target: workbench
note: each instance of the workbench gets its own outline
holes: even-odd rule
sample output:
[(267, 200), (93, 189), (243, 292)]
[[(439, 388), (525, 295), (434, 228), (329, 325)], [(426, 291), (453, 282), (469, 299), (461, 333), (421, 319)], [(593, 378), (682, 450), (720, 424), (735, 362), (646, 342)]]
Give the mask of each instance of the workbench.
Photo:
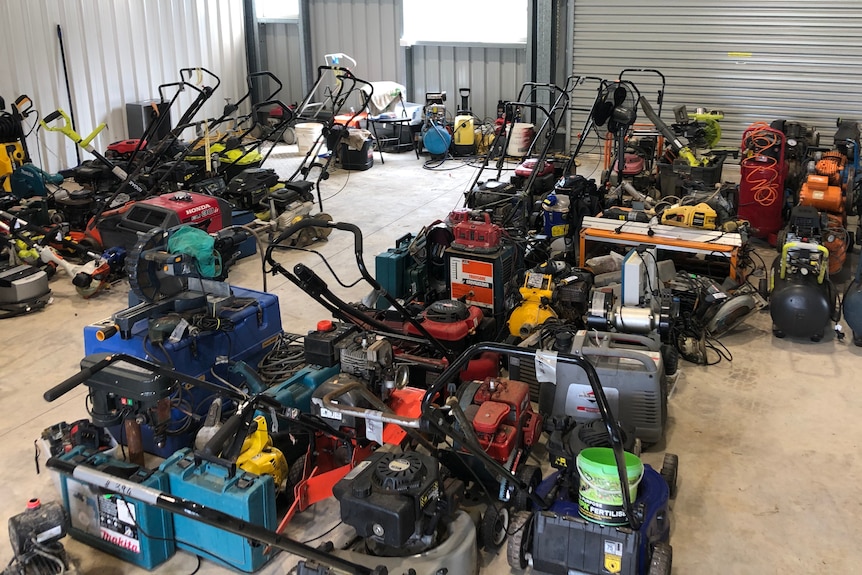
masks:
[(702, 255), (715, 255), (729, 258), (731, 279), (737, 280), (742, 275), (739, 266), (739, 257), (743, 242), (741, 235), (735, 232), (728, 232), (671, 226), (654, 223), (646, 223), (588, 216), (584, 218), (580, 232), (579, 265), (584, 267), (589, 243), (600, 242), (628, 246), (635, 246), (643, 244), (655, 245), (658, 249)]

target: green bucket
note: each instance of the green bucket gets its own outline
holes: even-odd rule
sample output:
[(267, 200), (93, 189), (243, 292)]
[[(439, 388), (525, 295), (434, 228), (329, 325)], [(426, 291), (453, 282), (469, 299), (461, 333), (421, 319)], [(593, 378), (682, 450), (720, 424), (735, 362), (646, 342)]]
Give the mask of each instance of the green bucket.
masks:
[[(579, 495), (579, 513), (586, 520), (605, 525), (626, 525), (627, 521), (620, 483), (619, 475), (613, 450), (609, 448), (586, 448), (577, 455), (577, 468), (580, 476)], [(638, 486), (643, 475), (643, 464), (639, 458), (633, 454), (625, 452), (626, 473), (631, 502), (636, 499)]]

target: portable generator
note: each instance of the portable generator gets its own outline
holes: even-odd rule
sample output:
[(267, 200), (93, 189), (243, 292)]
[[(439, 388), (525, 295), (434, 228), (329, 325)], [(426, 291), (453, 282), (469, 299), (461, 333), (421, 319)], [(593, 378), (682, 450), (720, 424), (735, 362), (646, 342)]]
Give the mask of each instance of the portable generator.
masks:
[(828, 224), (828, 218), (810, 206), (795, 206), (792, 211), (789, 223), (785, 231), (780, 255), (772, 262), (769, 278), (769, 295), (770, 313), (773, 323), (773, 335), (780, 338), (789, 335), (793, 337), (807, 337), (816, 342), (821, 340), (826, 329), (832, 321), (837, 321), (836, 314), (837, 291), (829, 276), (829, 251), (822, 243), (822, 236)]
[(104, 212), (91, 232), (97, 241), (103, 246), (119, 246), (131, 251), (139, 239), (139, 233), (146, 233), (155, 228), (169, 229), (182, 224), (189, 224), (211, 233), (216, 232), (231, 225), (232, 210), (229, 203), (220, 198), (192, 192), (172, 192), (126, 205), (117, 209)]

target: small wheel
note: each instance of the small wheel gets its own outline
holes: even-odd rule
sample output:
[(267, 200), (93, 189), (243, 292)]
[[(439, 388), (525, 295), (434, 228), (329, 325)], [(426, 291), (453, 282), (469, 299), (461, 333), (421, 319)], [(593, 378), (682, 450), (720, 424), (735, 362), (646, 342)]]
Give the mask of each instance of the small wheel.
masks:
[(784, 338), (786, 335), (783, 331), (776, 328), (773, 328), (772, 332), (775, 337), (780, 338)]
[(531, 548), (533, 535), (533, 513), (525, 511), (517, 511), (512, 518), (512, 532), (507, 544), (507, 559), (510, 566), (515, 569), (522, 570), (528, 566), (527, 555)]
[(810, 341), (814, 342), (816, 343), (821, 341), (824, 336), (824, 333), (820, 332), (822, 333), (817, 333), (810, 336)]
[(532, 509), (532, 502), (530, 497), (530, 493), (534, 492), (542, 480), (541, 470), (537, 467), (532, 465), (523, 465), (517, 472), (516, 477), (528, 485), (528, 490), (524, 490), (518, 489), (515, 496), (514, 503), (514, 507), (516, 511), (526, 511)]
[(654, 546), (649, 568), (648, 575), (670, 575), (672, 566), (672, 548), (668, 543), (660, 542)]
[(675, 346), (668, 344), (662, 344), (660, 350), (664, 365), (665, 375), (672, 376), (677, 372), (679, 363), (679, 353)]
[(481, 520), (480, 531), (480, 541), (483, 548), (491, 550), (499, 548), (505, 539), (508, 531), (509, 521), (509, 509), (498, 502), (494, 502), (489, 504), (484, 513)]
[(295, 487), (304, 479), (307, 454), (303, 454), (291, 465), (289, 467), (286, 481), (285, 494), (288, 501), (292, 502), (295, 499), (294, 492)]
[(862, 347), (862, 334), (857, 334), (855, 331), (853, 334), (853, 341), (854, 345), (861, 347)]
[(666, 453), (663, 462), (660, 473), (668, 486), (670, 499), (676, 496), (677, 487), (678, 465), (678, 455), (670, 453)]

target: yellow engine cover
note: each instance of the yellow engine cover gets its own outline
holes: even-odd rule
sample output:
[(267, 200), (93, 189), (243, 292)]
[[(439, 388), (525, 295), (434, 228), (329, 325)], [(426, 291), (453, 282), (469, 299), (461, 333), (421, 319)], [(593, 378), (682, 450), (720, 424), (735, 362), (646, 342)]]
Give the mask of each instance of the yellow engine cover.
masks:
[(11, 184), (8, 177), (12, 174), (16, 167), (20, 166), (24, 160), (24, 153), (22, 145), (18, 142), (11, 142), (7, 143), (0, 143), (0, 181), (2, 181), (3, 189), (8, 192), (11, 191)]
[(237, 466), (245, 471), (258, 475), (271, 475), (278, 491), (284, 487), (288, 471), (286, 459), (281, 451), (272, 445), (272, 440), (268, 432), (266, 420), (263, 416), (256, 416), (257, 429), (245, 439), (242, 450), (237, 460)]
[(549, 304), (553, 294), (553, 287), (552, 276), (531, 271), (526, 274), (524, 286), (519, 289), (523, 302), (512, 311), (508, 321), (510, 334), (515, 337), (525, 338), (548, 319), (558, 317)]

